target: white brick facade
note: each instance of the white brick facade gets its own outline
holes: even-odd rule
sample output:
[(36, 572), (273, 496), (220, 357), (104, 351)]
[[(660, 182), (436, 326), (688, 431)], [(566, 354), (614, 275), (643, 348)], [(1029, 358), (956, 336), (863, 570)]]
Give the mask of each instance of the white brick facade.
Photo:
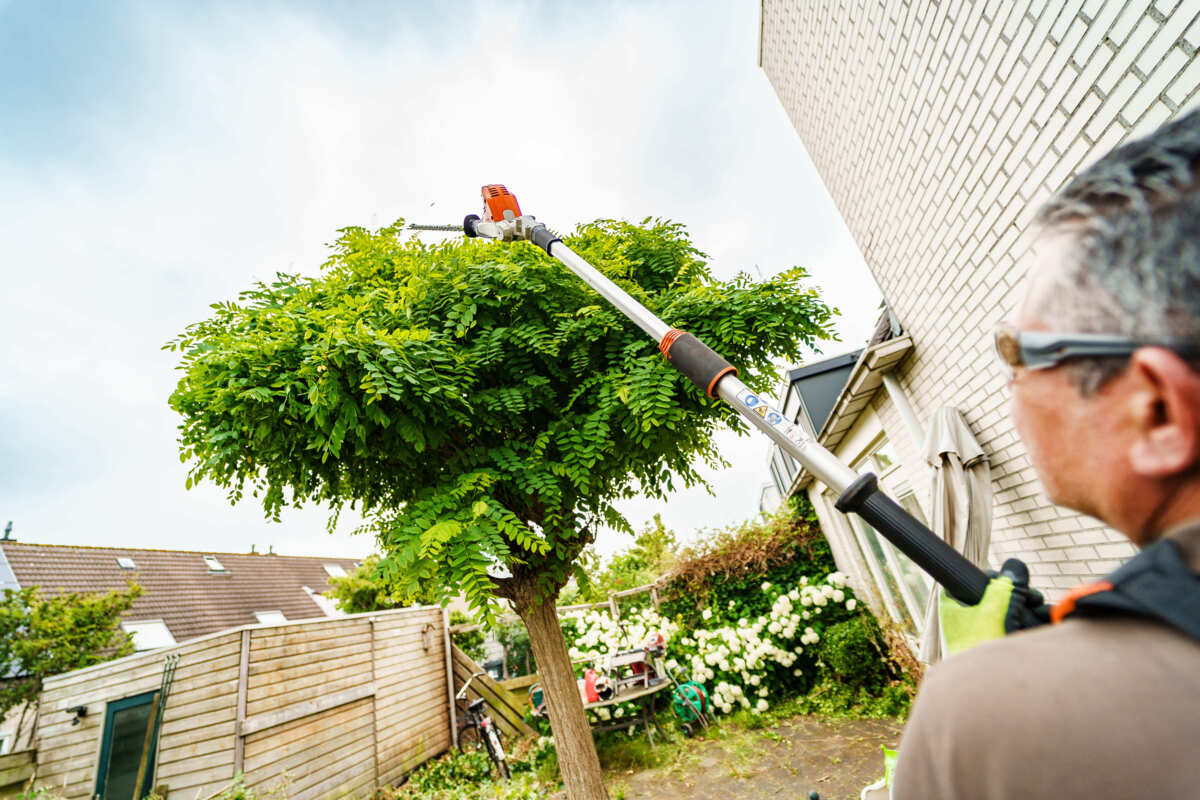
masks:
[[(761, 63), (895, 313), (916, 346), (897, 374), (924, 425), (941, 405), (958, 406), (991, 459), (995, 498), (991, 562), (1016, 554), (1029, 563), (1036, 584), (1052, 595), (1110, 570), (1133, 551), (1123, 538), (1094, 520), (1055, 508), (1046, 500), (1008, 418), (1003, 380), (991, 364), (990, 330), (1016, 301), (1019, 256), (1028, 245), (1028, 225), (1038, 205), (1082, 167), (1127, 138), (1139, 136), (1200, 103), (1200, 0), (1067, 0), (1063, 2), (922, 2), (918, 0), (764, 0), (762, 14)], [(880, 424), (901, 455), (913, 484), (928, 484), (914, 447), (883, 392), (873, 403)]]

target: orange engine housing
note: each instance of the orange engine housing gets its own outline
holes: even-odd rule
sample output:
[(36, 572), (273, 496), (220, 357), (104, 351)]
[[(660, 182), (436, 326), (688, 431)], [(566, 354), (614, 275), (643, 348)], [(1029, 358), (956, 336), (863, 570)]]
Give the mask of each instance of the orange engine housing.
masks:
[(483, 221), (499, 221), (504, 219), (504, 211), (509, 210), (517, 217), (522, 216), (516, 197), (500, 184), (482, 186), (482, 195), (484, 207)]

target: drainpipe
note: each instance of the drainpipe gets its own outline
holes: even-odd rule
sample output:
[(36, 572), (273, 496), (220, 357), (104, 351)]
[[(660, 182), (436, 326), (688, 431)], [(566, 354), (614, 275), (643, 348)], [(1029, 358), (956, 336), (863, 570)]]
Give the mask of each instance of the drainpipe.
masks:
[(914, 411), (907, 395), (892, 371), (881, 374), (882, 381), (889, 397), (895, 406), (918, 454), (922, 455), (925, 442), (925, 433)]

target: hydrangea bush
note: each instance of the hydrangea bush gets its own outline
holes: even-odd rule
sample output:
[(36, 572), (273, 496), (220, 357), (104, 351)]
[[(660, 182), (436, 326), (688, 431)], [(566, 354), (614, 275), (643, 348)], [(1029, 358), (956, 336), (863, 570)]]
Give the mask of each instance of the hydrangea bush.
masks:
[[(623, 612), (620, 625), (604, 609), (576, 613), (563, 620), (572, 659), (603, 663), (604, 656), (640, 646), (653, 632), (661, 633), (667, 641), (667, 665), (678, 681), (691, 680), (706, 685), (715, 709), (726, 714), (740, 707), (759, 714), (769, 709), (773, 697), (803, 693), (817, 677), (822, 636), (827, 628), (858, 616), (856, 600), (843, 573), (835, 571), (815, 580), (802, 575), (793, 586), (764, 581), (754, 590), (700, 609), (697, 614), (661, 614), (650, 607)], [(631, 711), (618, 705), (610, 713), (618, 718)], [(597, 717), (607, 719), (607, 709), (596, 709)]]

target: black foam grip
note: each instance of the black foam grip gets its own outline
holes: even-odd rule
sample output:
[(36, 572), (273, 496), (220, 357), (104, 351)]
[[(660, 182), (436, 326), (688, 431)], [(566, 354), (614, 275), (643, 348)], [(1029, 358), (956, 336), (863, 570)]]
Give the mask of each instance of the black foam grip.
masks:
[(718, 378), (728, 373), (736, 374), (736, 368), (692, 334), (683, 332), (672, 342), (666, 352), (666, 356), (673, 365), (703, 391), (711, 396), (715, 396), (715, 383)]
[(541, 247), (550, 255), (551, 244), (562, 240), (543, 224), (538, 224), (533, 229), (530, 235), (530, 239), (535, 245)]
[(982, 598), (990, 579), (986, 574), (878, 489), (876, 478), (872, 473), (865, 473), (852, 483), (834, 503), (839, 511), (856, 513), (945, 588), (950, 595), (964, 604), (977, 605)]

